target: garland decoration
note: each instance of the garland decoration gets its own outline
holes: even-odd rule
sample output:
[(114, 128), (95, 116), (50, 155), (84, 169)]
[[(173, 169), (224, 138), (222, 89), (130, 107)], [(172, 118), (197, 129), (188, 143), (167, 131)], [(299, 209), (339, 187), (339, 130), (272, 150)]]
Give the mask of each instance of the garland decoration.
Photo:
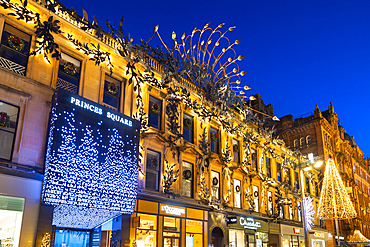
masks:
[(217, 142), (218, 138), (218, 136), (217, 132), (213, 132), (212, 134), (211, 132), (211, 141), (216, 142)]
[(0, 112), (0, 127), (10, 127), (10, 119), (9, 115), (5, 112)]
[(256, 191), (253, 193), (254, 197), (258, 197), (258, 191)]
[(214, 186), (218, 185), (219, 181), (217, 177), (213, 177), (212, 179), (212, 183)]
[(235, 188), (236, 192), (240, 192), (240, 186), (238, 184)]
[(239, 146), (240, 145), (237, 144), (233, 145), (233, 152), (239, 152)]
[(186, 128), (190, 128), (192, 126), (192, 122), (191, 119), (187, 118), (184, 118), (183, 123), (184, 121), (184, 125)]
[(73, 76), (76, 74), (77, 70), (77, 66), (70, 62), (65, 62), (63, 65), (63, 70), (65, 73), (70, 75)]
[(13, 49), (20, 52), (21, 51), (23, 51), (25, 45), (23, 40), (19, 38), (20, 37), (14, 35), (10, 35), (7, 40), (8, 45)]
[(192, 175), (192, 174), (191, 170), (185, 170), (183, 173), (184, 178), (186, 179), (190, 179)]
[(150, 112), (154, 114), (158, 114), (160, 110), (159, 105), (156, 103), (152, 102), (150, 106)]
[(108, 93), (109, 93), (113, 95), (117, 94), (119, 90), (119, 87), (114, 84), (116, 83), (110, 82), (112, 83), (108, 83), (107, 87)]
[(149, 166), (152, 168), (156, 169), (158, 166), (158, 162), (157, 158), (151, 158), (153, 159), (149, 159)]

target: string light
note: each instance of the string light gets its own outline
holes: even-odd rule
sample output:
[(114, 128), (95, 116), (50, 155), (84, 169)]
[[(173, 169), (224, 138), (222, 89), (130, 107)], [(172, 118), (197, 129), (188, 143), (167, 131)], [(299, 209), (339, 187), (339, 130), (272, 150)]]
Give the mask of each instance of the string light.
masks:
[[(90, 209), (99, 210), (108, 210), (128, 214), (133, 212), (137, 193), (138, 175), (138, 149), (139, 141), (138, 128), (129, 126), (113, 121), (105, 116), (110, 111), (102, 107), (104, 114), (100, 115), (83, 108), (77, 107), (64, 99), (59, 95), (55, 100), (52, 108), (45, 164), (45, 176), (43, 185), (42, 198), (43, 203), (56, 206), (61, 205), (66, 205), (70, 206), (72, 214), (75, 209), (71, 206), (82, 208), (88, 213)], [(70, 95), (64, 92), (63, 96)]]
[(359, 230), (355, 230), (353, 234), (350, 238), (348, 242), (349, 243), (364, 243), (369, 244), (370, 242), (369, 238), (368, 240), (365, 236), (363, 236)]
[(323, 219), (331, 219), (335, 218), (342, 219), (346, 219), (355, 218), (357, 215), (352, 203), (337, 169), (335, 163), (333, 159), (328, 159), (326, 166), (325, 174), (321, 193), (318, 211), (318, 218)]

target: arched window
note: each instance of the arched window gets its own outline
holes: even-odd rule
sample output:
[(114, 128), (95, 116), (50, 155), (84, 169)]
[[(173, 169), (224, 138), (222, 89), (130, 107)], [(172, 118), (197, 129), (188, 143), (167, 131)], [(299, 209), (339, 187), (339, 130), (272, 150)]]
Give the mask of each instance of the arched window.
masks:
[(311, 136), (309, 134), (306, 138), (306, 142), (307, 144), (311, 144), (312, 140)]
[(300, 146), (306, 145), (305, 144), (305, 138), (303, 137), (301, 138), (300, 139)]
[(294, 142), (294, 146), (296, 149), (299, 145), (298, 139), (295, 139)]

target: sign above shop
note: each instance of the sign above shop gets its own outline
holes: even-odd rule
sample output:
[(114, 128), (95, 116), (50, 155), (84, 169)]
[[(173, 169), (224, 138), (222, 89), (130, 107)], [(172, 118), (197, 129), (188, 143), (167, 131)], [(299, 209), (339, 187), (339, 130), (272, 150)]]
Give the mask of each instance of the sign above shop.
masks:
[(314, 232), (314, 237), (321, 238), (325, 238), (325, 234), (323, 233), (318, 232)]
[(293, 228), (294, 235), (295, 234), (300, 234), (300, 228)]
[(261, 223), (257, 221), (253, 221), (255, 220), (252, 218), (248, 218), (240, 217), (239, 221), (240, 225), (247, 229), (251, 229), (256, 230), (261, 227)]
[(237, 223), (237, 217), (230, 217), (226, 218), (227, 225), (228, 224), (233, 224)]
[(173, 215), (184, 216), (185, 214), (185, 210), (186, 209), (177, 207), (165, 205), (161, 205), (161, 213), (169, 214)]

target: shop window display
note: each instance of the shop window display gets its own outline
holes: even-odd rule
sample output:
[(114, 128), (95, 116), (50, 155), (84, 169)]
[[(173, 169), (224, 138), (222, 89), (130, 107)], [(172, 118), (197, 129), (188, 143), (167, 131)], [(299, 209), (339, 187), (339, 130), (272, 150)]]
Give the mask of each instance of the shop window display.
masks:
[(24, 202), (24, 198), (19, 198), (4, 196), (0, 196), (0, 247), (18, 247), (19, 245), (20, 233), (21, 229), (23, 212)]
[(68, 229), (69, 230), (59, 229), (61, 230), (56, 230), (55, 235), (55, 242), (54, 246), (57, 247), (66, 247), (64, 246), (73, 247), (89, 247), (90, 233), (89, 231), (80, 231)]
[(202, 221), (190, 220), (186, 220), (186, 247), (203, 247), (203, 223)]
[(138, 214), (138, 217), (140, 217), (140, 226), (136, 231), (136, 240), (137, 246), (154, 247), (156, 246), (156, 242), (157, 231), (156, 233), (157, 227), (157, 216), (154, 215)]
[(244, 238), (245, 234), (244, 235), (244, 230), (230, 229), (229, 230), (229, 247), (243, 247), (245, 246), (245, 242)]

